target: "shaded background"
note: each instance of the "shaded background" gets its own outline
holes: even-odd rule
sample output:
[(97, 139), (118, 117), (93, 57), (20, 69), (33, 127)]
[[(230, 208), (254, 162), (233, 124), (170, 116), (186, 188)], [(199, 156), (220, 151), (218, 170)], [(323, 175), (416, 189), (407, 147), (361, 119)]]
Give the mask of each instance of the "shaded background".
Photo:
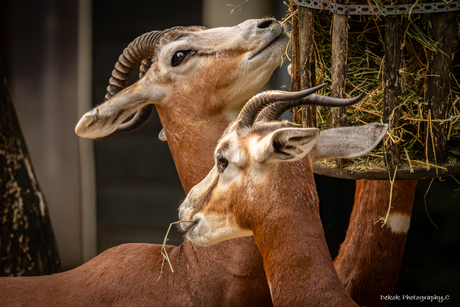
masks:
[[(137, 36), (148, 31), (179, 25), (231, 26), (249, 18), (259, 18), (267, 16), (284, 17), (287, 7), (279, 0), (252, 0), (230, 14), (231, 8), (227, 4), (239, 5), (244, 0), (182, 0), (178, 1), (120, 0), (45, 0), (41, 1), (3, 0), (0, 4), (0, 59), (7, 72), (10, 89), (39, 181), (48, 203), (64, 269), (76, 267), (106, 249), (119, 244), (131, 242), (161, 243), (169, 224), (177, 219), (177, 208), (184, 195), (166, 143), (158, 141), (157, 136), (161, 128), (156, 114), (140, 129), (132, 133), (111, 135), (98, 142), (79, 139), (74, 133), (74, 127), (81, 115), (103, 101), (108, 80), (114, 64), (122, 50)], [(403, 264), (395, 295), (450, 295), (451, 299), (443, 305), (460, 305), (460, 295), (457, 290), (460, 279), (459, 249), (460, 231), (460, 207), (459, 184), (450, 177), (442, 181), (435, 179), (426, 198), (426, 207), (423, 196), (428, 190), (429, 180), (419, 181)], [(321, 205), (321, 214), (332, 257), (336, 256), (339, 246), (345, 235), (353, 202), (355, 182), (316, 176)], [(285, 67), (277, 70), (267, 88), (278, 89), (283, 85), (290, 86)], [(178, 244), (182, 241), (180, 233), (170, 233), (170, 244)], [(420, 302), (406, 302), (395, 305), (411, 306)], [(426, 211), (437, 226), (433, 226)]]

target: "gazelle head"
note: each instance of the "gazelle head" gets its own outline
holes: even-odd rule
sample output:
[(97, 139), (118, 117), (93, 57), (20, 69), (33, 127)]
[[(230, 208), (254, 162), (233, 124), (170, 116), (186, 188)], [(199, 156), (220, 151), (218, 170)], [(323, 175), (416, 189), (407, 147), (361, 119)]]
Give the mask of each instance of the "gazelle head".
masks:
[[(142, 125), (148, 118), (152, 110), (152, 104), (159, 106), (177, 104), (182, 111), (192, 113), (235, 112), (267, 82), (272, 72), (282, 61), (288, 39), (288, 35), (282, 25), (274, 19), (262, 19), (260, 20), (248, 20), (236, 26), (208, 29), (201, 27), (176, 27), (163, 31), (154, 31), (140, 36), (127, 47), (115, 66), (106, 97), (107, 101), (84, 115), (77, 125), (75, 131), (81, 137), (96, 139), (103, 137), (117, 130), (130, 131)], [(125, 89), (132, 72), (143, 61), (142, 79)], [(120, 125), (134, 112), (138, 113), (131, 122)], [(190, 105), (189, 101), (201, 102)]]
[[(288, 193), (293, 192), (289, 187), (303, 176), (296, 176), (296, 167), (290, 163), (305, 158), (309, 152), (312, 160), (341, 157), (352, 158), (367, 153), (377, 145), (383, 137), (387, 129), (387, 125), (373, 124), (367, 126), (325, 130), (324, 137), (318, 128), (298, 128), (285, 121), (272, 121), (293, 105), (308, 104), (330, 105), (337, 102), (343, 104), (345, 100), (327, 99), (323, 96), (309, 94), (323, 86), (318, 87), (297, 93), (286, 93), (271, 91), (258, 94), (247, 103), (236, 120), (229, 126), (215, 149), (215, 165), (204, 180), (193, 187), (179, 209), (179, 217), (182, 222), (181, 229), (186, 232), (186, 237), (198, 245), (207, 246), (232, 238), (252, 235), (253, 222), (261, 219), (268, 210), (278, 210), (289, 205)], [(269, 196), (276, 194), (278, 203), (273, 207), (274, 198)], [(347, 100), (348, 104), (359, 101), (362, 97), (352, 100)], [(312, 172), (311, 168), (299, 170), (301, 172)], [(273, 184), (278, 180), (286, 180), (281, 184)], [(317, 145), (325, 146), (325, 149), (317, 148)], [(283, 190), (272, 190), (274, 186)], [(328, 146), (329, 141), (333, 143), (332, 147)], [(286, 177), (286, 173), (291, 173)]]

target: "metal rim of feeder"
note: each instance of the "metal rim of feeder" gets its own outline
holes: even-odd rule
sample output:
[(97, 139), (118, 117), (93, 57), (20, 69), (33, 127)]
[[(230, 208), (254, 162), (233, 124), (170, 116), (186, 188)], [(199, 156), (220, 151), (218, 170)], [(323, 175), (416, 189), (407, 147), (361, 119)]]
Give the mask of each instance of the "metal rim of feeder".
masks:
[[(460, 10), (460, 1), (420, 3), (395, 5), (387, 0), (383, 0), (383, 5), (354, 5), (346, 4), (345, 0), (338, 0), (331, 2), (324, 0), (294, 0), (300, 8), (298, 21), (293, 18), (293, 45), (291, 90), (298, 90), (315, 85), (314, 43), (314, 18), (315, 10), (326, 10), (333, 13), (332, 32), (331, 79), (332, 77), (331, 93), (333, 97), (345, 98), (345, 83), (347, 71), (347, 55), (340, 50), (348, 50), (348, 15), (377, 15), (384, 20), (386, 29), (392, 30), (391, 41), (385, 34), (385, 57), (400, 59), (388, 65), (386, 60), (383, 76), (384, 92), (382, 118), (384, 122), (388, 122), (391, 127), (397, 127), (396, 120), (390, 118), (389, 114), (398, 106), (398, 100), (397, 93), (391, 91), (399, 86), (402, 92), (402, 86), (400, 81), (396, 80), (404, 52), (399, 49), (404, 35), (404, 26), (399, 25), (401, 19), (400, 15), (435, 13), (430, 15), (443, 15), (442, 23), (455, 21), (455, 25), (459, 23), (455, 11)], [(427, 155), (432, 162), (434, 153), (435, 166), (403, 168), (399, 166), (399, 144), (384, 145), (387, 153), (387, 169), (375, 169), (359, 171), (344, 168), (346, 161), (336, 160), (336, 166), (329, 166), (325, 164), (315, 164), (313, 169), (316, 174), (339, 178), (354, 179), (386, 180), (394, 178), (400, 180), (442, 177), (460, 174), (460, 162), (453, 164), (447, 164), (447, 134), (440, 128), (436, 135), (436, 143), (430, 144), (427, 140), (425, 144)], [(306, 126), (316, 126), (315, 111), (315, 107), (302, 107), (306, 110), (298, 117), (293, 111), (293, 120)], [(347, 126), (345, 108), (331, 108), (331, 127)], [(430, 98), (429, 105), (432, 119), (445, 119), (437, 110), (443, 102), (432, 93), (430, 97), (425, 93), (425, 100)], [(425, 82), (425, 87), (440, 87), (439, 82), (446, 83), (450, 91), (450, 77), (440, 78), (435, 82), (427, 75)], [(437, 42), (454, 45), (458, 35), (455, 31), (449, 35), (444, 33), (448, 38), (443, 41), (433, 38)], [(437, 66), (445, 60), (450, 60), (447, 56), (440, 60), (441, 55), (433, 55), (433, 59), (427, 61), (437, 61)], [(441, 157), (436, 163), (436, 156)], [(431, 26), (435, 28), (437, 24)], [(441, 73), (435, 75), (441, 76)]]
[(397, 5), (393, 4), (387, 5), (365, 4), (356, 5), (348, 4), (342, 4), (338, 2), (334, 2), (325, 0), (294, 0), (300, 6), (320, 10), (327, 10), (333, 13), (343, 15), (378, 15), (387, 16), (391, 15), (412, 14), (441, 13), (439, 12), (451, 12), (460, 10), (460, 0), (454, 1), (450, 1), (449, 3), (443, 2), (416, 3), (410, 4), (401, 4)]

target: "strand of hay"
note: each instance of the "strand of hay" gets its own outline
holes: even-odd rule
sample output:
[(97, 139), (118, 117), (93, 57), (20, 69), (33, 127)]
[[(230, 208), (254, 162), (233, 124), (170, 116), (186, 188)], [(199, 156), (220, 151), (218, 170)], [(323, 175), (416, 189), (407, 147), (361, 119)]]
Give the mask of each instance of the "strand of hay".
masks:
[(379, 218), (375, 223), (374, 221), (374, 225), (379, 222), (383, 222), (382, 223), (381, 227), (383, 228), (386, 224), (388, 220), (389, 215), (392, 208), (392, 197), (394, 188), (394, 184), (398, 167), (397, 165), (394, 172), (393, 178), (391, 178), (391, 175), (389, 171), (390, 190), (389, 203), (386, 215), (384, 216), (386, 217), (379, 217)]
[(435, 178), (432, 178), (425, 194), (423, 198), (424, 198), (424, 202), (426, 213), (431, 223), (435, 226), (437, 230), (439, 230), (438, 227), (433, 221), (428, 211), (426, 199), (426, 197), (428, 193)]
[(178, 222), (174, 222), (170, 223), (170, 224), (167, 231), (160, 251), (163, 257), (161, 267), (160, 274), (157, 280), (157, 282), (159, 281), (163, 273), (163, 268), (165, 261), (167, 261), (170, 267), (171, 272), (174, 273), (174, 271), (172, 265), (170, 261), (169, 256), (166, 250), (166, 243), (169, 239), (168, 238), (169, 233), (172, 226), (173, 225), (184, 222), (185, 223), (195, 223), (195, 221), (176, 221)]
[(241, 11), (241, 7), (245, 4), (251, 0), (245, 0), (245, 1), (241, 3), (238, 5), (227, 4), (227, 6), (232, 7), (233, 7), (233, 8), (230, 13), (231, 14), (233, 14), (235, 10), (240, 9)]
[[(459, 192), (453, 195), (455, 196), (458, 195), (460, 192), (460, 187), (456, 189), (454, 191), (458, 192), (457, 191)], [(458, 180), (453, 176), (450, 177), (455, 180), (459, 185), (460, 186), (460, 181)]]

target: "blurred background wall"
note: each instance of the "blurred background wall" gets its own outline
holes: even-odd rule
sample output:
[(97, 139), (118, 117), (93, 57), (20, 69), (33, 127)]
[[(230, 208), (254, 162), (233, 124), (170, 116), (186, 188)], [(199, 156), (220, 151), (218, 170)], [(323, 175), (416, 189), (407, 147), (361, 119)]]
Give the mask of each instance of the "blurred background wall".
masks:
[[(177, 208), (184, 195), (166, 143), (159, 141), (157, 136), (161, 128), (158, 118), (154, 114), (146, 125), (133, 133), (112, 135), (96, 142), (79, 139), (74, 132), (74, 128), (81, 115), (103, 101), (110, 74), (120, 53), (137, 36), (148, 31), (179, 25), (232, 26), (246, 19), (273, 16), (279, 19), (285, 16), (287, 8), (281, 0), (250, 0), (231, 14), (232, 7), (226, 4), (239, 5), (244, 0), (188, 0), (166, 1), (138, 0), (44, 0), (40, 1), (4, 0), (0, 3), (0, 58), (7, 73), (10, 89), (38, 178), (48, 203), (64, 269), (76, 267), (106, 249), (119, 244), (131, 242), (162, 243), (168, 224), (177, 220)], [(451, 303), (459, 302), (455, 289), (460, 279), (459, 247), (460, 235), (460, 203), (459, 184), (450, 178), (433, 182), (426, 198), (426, 207), (423, 197), (431, 181), (425, 180), (419, 182), (405, 254), (396, 293), (412, 295), (452, 295)], [(321, 205), (321, 213), (331, 254), (334, 258), (345, 235), (353, 202), (354, 182), (316, 176)], [(285, 84), (289, 88), (289, 79), (283, 67), (276, 71), (267, 88), (278, 89)], [(169, 243), (178, 245), (182, 241), (180, 233), (171, 233)], [(437, 227), (431, 224), (427, 210)], [(132, 83), (138, 78), (135, 72)]]

